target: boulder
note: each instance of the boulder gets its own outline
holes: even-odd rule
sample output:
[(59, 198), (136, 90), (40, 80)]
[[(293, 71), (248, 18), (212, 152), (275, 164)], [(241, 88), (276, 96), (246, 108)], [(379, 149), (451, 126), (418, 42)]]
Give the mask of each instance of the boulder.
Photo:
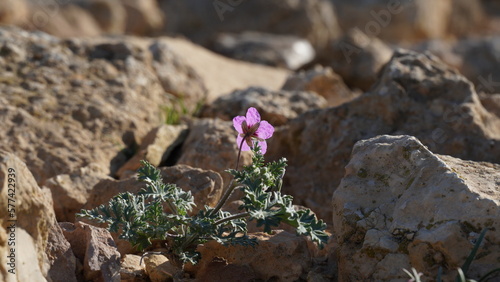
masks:
[(487, 21), (487, 16), (484, 10), (482, 0), (452, 0), (452, 10), (450, 16), (450, 20), (448, 24), (448, 32), (453, 35), (461, 38), (476, 34), (484, 30), (484, 26)]
[(395, 42), (416, 42), (431, 38), (440, 38), (447, 35), (453, 3), (455, 1), (447, 0), (438, 2), (430, 0), (401, 1), (395, 0), (357, 0), (353, 1), (335, 0), (330, 0), (335, 6), (337, 10), (338, 20), (340, 25), (343, 30), (348, 30), (353, 28), (357, 28), (369, 35), (378, 37), (386, 41)]
[(130, 159), (118, 170), (117, 175), (120, 178), (125, 178), (136, 172), (141, 165), (140, 161), (144, 159), (156, 167), (172, 158), (176, 156), (170, 156), (176, 148), (181, 145), (185, 139), (188, 132), (188, 129), (186, 125), (162, 125), (152, 130), (144, 137), (136, 154)]
[(237, 33), (248, 30), (276, 34), (294, 35), (308, 40), (316, 48), (322, 49), (332, 39), (340, 34), (333, 5), (326, 0), (285, 1), (281, 0), (235, 1), (206, 1), (202, 0), (174, 1), (162, 0), (160, 5), (165, 15), (165, 31), (169, 33), (182, 34), (203, 45), (209, 44), (218, 33), (225, 32)]
[(224, 33), (218, 36), (214, 44), (214, 50), (219, 53), (232, 58), (245, 61), (266, 65), (280, 67), (295, 70), (312, 61), (315, 57), (315, 53), (314, 49), (308, 41), (299, 37), (287, 35), (281, 35), (253, 32), (245, 32), (237, 34)]
[(280, 91), (272, 91), (259, 87), (250, 87), (250, 88), (235, 91), (227, 95), (220, 97), (212, 103), (206, 106), (202, 111), (201, 117), (219, 118), (223, 120), (231, 121), (235, 117), (239, 115), (245, 116), (247, 109), (254, 106), (260, 113), (262, 120), (267, 120), (271, 125), (276, 126), (285, 124), (288, 120), (292, 119), (309, 110), (326, 107), (327, 102), (324, 98), (317, 94), (312, 92), (294, 91), (278, 90)]
[(209, 281), (218, 277), (222, 277), (227, 280), (232, 275), (237, 276), (239, 272), (240, 277), (253, 277), (260, 280), (267, 281), (271, 280), (276, 281), (295, 281), (306, 278), (313, 265), (313, 260), (322, 255), (311, 241), (304, 237), (297, 236), (284, 231), (277, 231), (272, 234), (262, 233), (255, 233), (249, 236), (257, 239), (259, 243), (254, 247), (236, 245), (234, 246), (224, 246), (219, 243), (212, 241), (199, 245), (197, 249), (201, 254), (202, 259), (197, 265), (193, 266), (187, 265), (185, 269), (189, 272), (193, 272), (199, 281)]
[(174, 281), (174, 277), (180, 270), (180, 269), (171, 264), (167, 257), (163, 255), (156, 255), (152, 254), (154, 255), (149, 255), (144, 258), (145, 269), (149, 279), (153, 282)]
[(27, 22), (29, 11), (29, 7), (28, 3), (24, 0), (5, 0), (0, 3), (0, 24), (23, 24)]
[(77, 221), (75, 224), (67, 222), (60, 224), (65, 236), (71, 245), (72, 250), (83, 265), (83, 271), (85, 280), (100, 281), (120, 281), (120, 254), (117, 249), (114, 241), (110, 233), (106, 229), (97, 227)]
[(436, 278), (439, 266), (443, 267), (443, 281), (451, 281), (456, 275), (456, 269), (462, 265), (472, 249), (482, 229), (490, 228), (466, 277), (476, 279), (494, 268), (500, 258), (500, 224), (497, 219), (500, 215), (500, 192), (497, 188), (500, 177), (500, 165), (491, 163), (467, 161), (447, 156), (434, 154), (417, 139), (410, 136), (392, 136), (385, 135), (356, 142), (344, 177), (333, 195), (333, 221), (334, 233), (338, 240), (339, 280), (364, 280), (373, 279), (383, 281), (408, 278), (401, 268), (415, 267), (418, 271), (423, 273), (426, 280)]
[(83, 8), (84, 8), (91, 14), (98, 24), (100, 28), (104, 33), (113, 34), (121, 34), (125, 32), (126, 23), (128, 19), (127, 18), (127, 12), (120, 0), (91, 0), (89, 1), (80, 1), (78, 4)]
[(148, 281), (147, 278), (144, 267), (144, 263), (141, 264), (141, 256), (137, 255), (127, 254), (122, 257), (121, 261), (120, 272), (121, 282), (137, 282)]
[(345, 85), (343, 79), (329, 67), (325, 68), (319, 65), (314, 68), (306, 71), (302, 71), (289, 75), (289, 76), (282, 87), (282, 90), (293, 91), (308, 91), (313, 92), (325, 98), (329, 107), (334, 107), (350, 101), (359, 96), (359, 93), (353, 92)]
[(500, 118), (500, 94), (489, 94), (481, 93), (479, 96), (482, 104), (485, 109), (494, 114), (498, 117)]
[(357, 141), (384, 134), (408, 134), (418, 138), (434, 152), (477, 161), (500, 162), (500, 120), (482, 106), (472, 84), (455, 70), (451, 69), (432, 55), (400, 50), (393, 55), (391, 60), (382, 70), (379, 79), (372, 89), (355, 100), (335, 108), (316, 110), (305, 113), (276, 130), (269, 142), (266, 157), (270, 160), (286, 157), (289, 161), (283, 184), (283, 192), (295, 196), (295, 204), (307, 206), (329, 222), (330, 215), (328, 202), (344, 174), (344, 167), (347, 163), (353, 146)]
[(146, 36), (144, 35), (150, 35), (157, 31), (161, 29), (163, 25), (163, 15), (158, 5), (158, 2), (154, 0), (144, 0), (140, 1), (130, 0), (121, 0), (122, 4), (126, 11), (126, 32), (130, 34)]
[[(181, 155), (177, 163), (187, 165), (205, 170), (211, 170), (218, 173), (222, 176), (224, 185), (227, 186), (233, 178), (226, 170), (231, 168), (235, 168), (238, 154), (238, 146), (236, 142), (237, 133), (231, 122), (218, 119), (201, 119), (197, 120), (193, 120), (191, 125), (189, 133), (181, 149)], [(251, 163), (251, 153), (248, 151), (241, 153), (240, 167)]]
[[(6, 262), (0, 268), (1, 275), (15, 277), (13, 281), (43, 280), (76, 281), (75, 266), (75, 258), (56, 221), (50, 196), (46, 193), (36, 184), (35, 180), (25, 164), (15, 155), (2, 150), (0, 154), (0, 178), (1, 192), (0, 203), (6, 210), (10, 207), (10, 211), (1, 213), (0, 220), (1, 225), (0, 232), (0, 250), (2, 254), (2, 262)], [(7, 258), (12, 248), (15, 249), (15, 276), (7, 272), (11, 268), (7, 264)], [(8, 277), (5, 281), (11, 281)], [(59, 272), (62, 268), (64, 271)]]
[[(153, 64), (169, 65), (171, 72), (185, 80), (170, 81), (170, 89), (182, 90), (186, 99), (197, 96), (203, 82), (195, 79), (194, 71), (172, 52), (157, 62), (154, 58), (159, 56), (156, 51), (148, 49), (156, 43), (148, 39), (128, 38), (98, 38), (82, 40), (77, 39), (61, 40), (40, 32), (32, 33), (11, 27), (2, 27), (0, 31), (0, 46), (5, 51), (1, 53), (0, 67), (5, 70), (0, 76), (0, 92), (5, 93), (0, 100), (0, 120), (3, 124), (0, 133), (4, 137), (0, 143), (0, 148), (14, 152), (26, 162), (40, 185), (50, 178), (60, 174), (70, 174), (91, 164), (98, 166), (105, 174), (112, 175), (133, 155), (134, 146), (153, 128), (161, 124), (163, 107), (172, 105), (172, 96), (166, 93), (161, 77), (154, 69)], [(185, 83), (187, 76), (194, 91), (189, 91)]]
[(357, 88), (365, 91), (369, 90), (376, 80), (378, 73), (383, 66), (390, 60), (393, 50), (382, 41), (374, 36), (368, 36), (359, 29), (351, 29), (342, 37), (337, 40), (332, 42), (326, 50), (321, 55), (319, 60), (323, 65), (330, 66), (335, 72), (341, 76), (347, 85), (351, 88)]

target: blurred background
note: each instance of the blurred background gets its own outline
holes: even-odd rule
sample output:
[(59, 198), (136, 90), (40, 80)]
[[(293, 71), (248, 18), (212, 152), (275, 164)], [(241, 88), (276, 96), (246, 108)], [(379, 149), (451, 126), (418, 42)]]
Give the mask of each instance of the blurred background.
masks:
[(500, 93), (500, 1), (490, 0), (173, 0), (0, 0), (0, 23), (17, 25), (27, 30), (38, 30), (60, 37), (88, 37), (104, 35), (130, 35), (151, 37), (166, 36), (183, 37), (225, 56), (256, 63), (294, 70), (312, 68), (318, 64), (331, 68), (342, 77), (350, 88), (365, 91), (370, 88), (381, 66), (389, 60), (393, 50), (400, 47), (421, 51), (430, 51), (461, 72), (475, 84), (479, 92)]

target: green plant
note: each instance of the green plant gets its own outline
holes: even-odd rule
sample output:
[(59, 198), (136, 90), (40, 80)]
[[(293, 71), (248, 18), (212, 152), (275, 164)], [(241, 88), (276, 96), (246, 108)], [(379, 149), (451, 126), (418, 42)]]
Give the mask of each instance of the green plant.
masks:
[(177, 98), (171, 99), (171, 105), (166, 105), (161, 107), (164, 117), (163, 118), (165, 124), (173, 124), (171, 125), (179, 124), (183, 116), (197, 116), (200, 111), (204, 103), (204, 100), (201, 100), (196, 103), (194, 108), (190, 111), (186, 104), (183, 96)]
[[(140, 250), (150, 247), (153, 240), (164, 240), (168, 249), (167, 255), (172, 261), (182, 265), (188, 262), (196, 264), (201, 256), (196, 250), (197, 245), (213, 239), (224, 245), (235, 245), (254, 246), (259, 242), (247, 235), (247, 220), (255, 220), (258, 227), (262, 226), (265, 232), (271, 232), (272, 228), (283, 222), (296, 228), (297, 234), (308, 236), (321, 247), (327, 242), (329, 236), (325, 232), (326, 224), (320, 220), (308, 209), (296, 211), (292, 204), (293, 197), (281, 194), (282, 177), (285, 173), (286, 162), (284, 158), (274, 162), (264, 163), (263, 149), (260, 145), (265, 145), (264, 139), (271, 137), (274, 129), (259, 117), (253, 110), (253, 120), (249, 117), (243, 126), (248, 126), (244, 131), (239, 143), (240, 153), (243, 147), (243, 141), (247, 141), (253, 153), (252, 164), (244, 167), (241, 171), (234, 169), (228, 171), (235, 177), (215, 207), (204, 206), (195, 216), (190, 214), (194, 205), (193, 195), (172, 184), (163, 183), (160, 171), (144, 160), (139, 171), (139, 180), (147, 184), (138, 194), (122, 193), (112, 198), (109, 203), (90, 210), (83, 210), (78, 215), (102, 223), (107, 223), (109, 231), (119, 233), (119, 238), (129, 241)], [(241, 189), (243, 193), (243, 204), (239, 207), (240, 213), (232, 214), (221, 209), (235, 189)], [(253, 138), (257, 140), (257, 144), (252, 143)]]
[[(457, 271), (458, 273), (455, 279), (456, 282), (479, 282), (488, 281), (488, 279), (496, 273), (500, 273), (500, 268), (493, 269), (481, 277), (479, 280), (467, 279), (466, 276), (472, 263), (483, 240), (488, 229), (489, 228), (484, 228), (480, 234), (473, 248), (469, 254), (461, 268), (458, 268)], [(417, 273), (416, 268), (412, 268), (412, 272), (407, 271), (409, 270), (403, 269), (406, 274), (410, 276), (410, 281), (415, 282), (421, 282), (420, 275), (421, 277), (422, 273)], [(442, 282), (442, 267), (440, 267), (436, 279), (437, 282)]]

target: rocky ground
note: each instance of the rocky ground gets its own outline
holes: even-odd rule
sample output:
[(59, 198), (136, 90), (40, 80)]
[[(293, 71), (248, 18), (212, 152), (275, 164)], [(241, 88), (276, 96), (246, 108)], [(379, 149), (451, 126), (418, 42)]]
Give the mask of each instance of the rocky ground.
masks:
[[(475, 280), (500, 265), (500, 29), (500, 6), (494, 1), (346, 1), (338, 0), (270, 1), (140, 0), (21, 1), (6, 0), (0, 6), (0, 56), (0, 281), (408, 281), (402, 269), (414, 267), (429, 281), (443, 268), (443, 281), (452, 281), (484, 228), (489, 229), (468, 275)], [(197, 246), (203, 261), (180, 272), (164, 255), (151, 255), (140, 264), (140, 253), (101, 226), (74, 217), (76, 212), (101, 205), (120, 192), (138, 192), (143, 186), (135, 174), (143, 159), (160, 168), (164, 180), (192, 192), (197, 206), (216, 204), (232, 177), (224, 170), (235, 166), (238, 151), (231, 119), (251, 107), (257, 108), (263, 117), (277, 128), (269, 143), (266, 160), (289, 159), (282, 192), (293, 196), (295, 205), (308, 207), (327, 223), (331, 242), (321, 251), (309, 239), (297, 236), (286, 226), (267, 235), (251, 224), (251, 236), (259, 241), (258, 247), (224, 247), (214, 241)], [(12, 250), (14, 240), (16, 274), (9, 273)], [(250, 164), (251, 154), (243, 153), (242, 164)], [(234, 210), (235, 202), (225, 208)]]

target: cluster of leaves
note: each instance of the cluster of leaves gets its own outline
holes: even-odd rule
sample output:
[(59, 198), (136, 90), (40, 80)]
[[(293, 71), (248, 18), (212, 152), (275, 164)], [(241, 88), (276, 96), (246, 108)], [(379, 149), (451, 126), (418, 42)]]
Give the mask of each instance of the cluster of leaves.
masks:
[[(473, 261), (474, 260), (484, 238), (488, 228), (484, 228), (469, 255), (464, 263), (461, 268), (457, 270), (458, 273), (455, 279), (456, 282), (480, 282), (487, 281), (495, 275), (500, 273), (500, 268), (493, 269), (486, 274), (482, 276), (479, 280), (467, 279), (466, 276)], [(409, 281), (416, 282), (421, 282), (421, 278), (422, 273), (418, 273), (416, 269), (412, 267), (411, 272), (405, 269), (402, 270), (410, 277)], [(442, 282), (442, 267), (440, 267), (436, 279), (437, 282)]]
[(253, 147), (253, 163), (240, 171), (234, 170), (229, 170), (237, 182), (241, 184), (240, 188), (244, 191), (243, 205), (240, 206), (240, 210), (245, 210), (249, 215), (251, 220), (256, 220), (258, 227), (263, 226), (265, 232), (270, 233), (273, 227), (277, 227), (282, 222), (290, 225), (296, 228), (297, 234), (308, 236), (321, 247), (327, 242), (329, 236), (325, 233), (326, 225), (322, 220), (318, 220), (315, 215), (308, 209), (296, 210), (292, 204), (293, 196), (281, 194), (282, 179), (285, 173), (286, 159), (282, 158), (275, 162), (271, 162), (265, 165), (263, 156), (260, 152), (259, 146)]
[(182, 118), (188, 116), (197, 116), (199, 113), (204, 103), (204, 100), (201, 100), (196, 103), (194, 108), (191, 111), (186, 104), (183, 96), (179, 97), (180, 98), (175, 97), (171, 99), (171, 105), (162, 106), (161, 109), (164, 116), (164, 120), (165, 124), (170, 124), (175, 125), (180, 123)]
[(257, 145), (256, 146), (252, 165), (245, 167), (242, 171), (230, 170), (238, 184), (230, 187), (231, 190), (238, 186), (245, 192), (244, 203), (240, 208), (244, 212), (233, 215), (220, 209), (228, 197), (223, 198), (215, 208), (206, 206), (195, 215), (190, 214), (194, 205), (193, 196), (175, 185), (163, 183), (160, 171), (149, 163), (143, 161), (139, 172), (139, 179), (147, 184), (137, 195), (129, 193), (122, 193), (112, 198), (109, 203), (90, 210), (82, 210), (78, 216), (85, 217), (98, 222), (108, 224), (108, 229), (119, 234), (119, 238), (127, 240), (140, 250), (147, 248), (152, 244), (152, 240), (164, 240), (169, 250), (168, 257), (183, 264), (189, 262), (196, 264), (201, 255), (196, 251), (196, 245), (213, 240), (225, 245), (236, 245), (253, 246), (257, 244), (256, 240), (247, 236), (247, 219), (256, 220), (258, 226), (263, 226), (265, 232), (271, 232), (271, 228), (283, 222), (296, 227), (298, 234), (310, 236), (312, 240), (321, 246), (328, 241), (328, 236), (324, 231), (327, 225), (319, 219), (308, 209), (296, 211), (292, 204), (292, 197), (281, 194), (281, 180), (285, 172), (286, 163), (285, 159), (265, 165)]

